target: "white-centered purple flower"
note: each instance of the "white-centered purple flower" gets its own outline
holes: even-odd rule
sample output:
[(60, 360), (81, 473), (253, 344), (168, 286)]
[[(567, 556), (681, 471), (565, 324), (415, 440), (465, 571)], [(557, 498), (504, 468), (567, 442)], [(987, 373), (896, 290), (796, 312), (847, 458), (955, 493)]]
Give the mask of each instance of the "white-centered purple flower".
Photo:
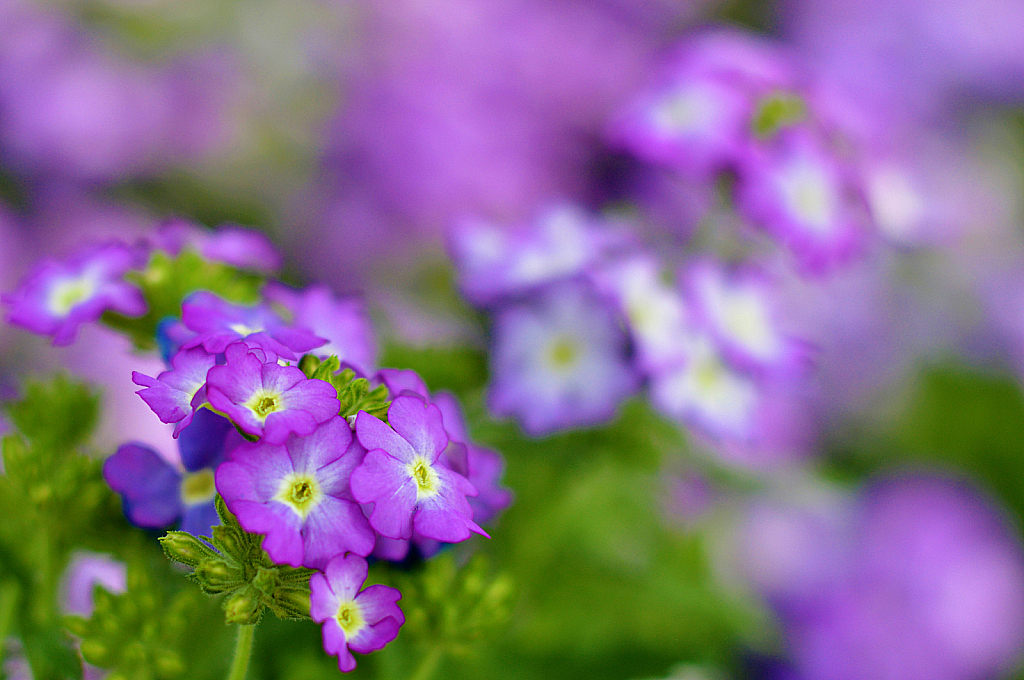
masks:
[(754, 270), (727, 272), (719, 263), (704, 261), (689, 266), (684, 274), (695, 321), (709, 332), (725, 356), (735, 365), (748, 370), (796, 370), (806, 364), (810, 354), (810, 344), (785, 333), (782, 326), (782, 314), (778, 293), (766, 275)]
[(207, 372), (216, 364), (216, 358), (200, 346), (185, 350), (180, 350), (171, 360), (172, 370), (163, 372), (155, 378), (136, 372), (132, 373), (133, 383), (145, 388), (137, 392), (164, 423), (175, 423), (173, 435), (176, 439), (183, 429), (189, 425), (197, 408), (206, 401), (206, 390)]
[(768, 143), (752, 146), (741, 168), (737, 194), (738, 206), (744, 213), (790, 249), (803, 270), (812, 273), (822, 273), (847, 260), (865, 244), (870, 220), (862, 192), (850, 166), (846, 166), (821, 137), (802, 126), (781, 131)]
[(282, 256), (265, 235), (255, 230), (233, 225), (223, 225), (214, 230), (208, 230), (185, 219), (175, 218), (164, 223), (152, 237), (153, 246), (175, 255), (187, 248), (193, 248), (205, 259), (226, 264), (241, 269), (254, 271), (266, 274), (273, 274), (281, 268)]
[(214, 471), (232, 449), (244, 441), (229, 421), (206, 409), (201, 409), (188, 427), (182, 431), (178, 441), (182, 464), (181, 469), (171, 465), (150, 447), (139, 443), (126, 443), (104, 461), (103, 470), (104, 478), (113, 490), (122, 496), (124, 511), (129, 520), (138, 526), (150, 528), (165, 528), (180, 520), (180, 529), (196, 535), (209, 535), (210, 527), (219, 524), (214, 503), (216, 493)]
[(366, 557), (374, 548), (375, 533), (349, 490), (349, 480), (353, 470), (363, 462), (365, 450), (353, 436), (350, 428), (343, 418), (336, 416), (305, 437), (290, 436), (282, 445), (263, 442), (242, 445), (232, 452), (231, 460), (217, 468), (216, 485), (229, 508), (247, 531), (264, 535), (263, 547), (276, 563), (323, 569), (333, 557), (348, 552)]
[(489, 407), (498, 415), (516, 417), (530, 435), (543, 435), (560, 429), (599, 424), (611, 418), (618, 404), (637, 389), (639, 379), (628, 357), (628, 339), (610, 302), (598, 297), (589, 287), (577, 282), (564, 282), (545, 289), (529, 301), (503, 308), (495, 315), (491, 367), (492, 382), (488, 394)]
[(608, 251), (623, 241), (623, 235), (572, 205), (560, 205), (549, 209), (533, 222), (512, 228), (478, 221), (467, 221), (456, 226), (449, 235), (450, 250), (459, 272), (460, 285), (465, 296), (474, 304), (486, 306), (561, 278), (577, 275)]
[(360, 590), (369, 572), (366, 560), (356, 555), (335, 556), (321, 573), (314, 574), (310, 581), (310, 616), (316, 622), (322, 624), (323, 645), (326, 653), (337, 656), (340, 670), (344, 672), (352, 671), (357, 665), (351, 651), (365, 654), (381, 649), (396, 637), (406, 618), (397, 604), (402, 594), (396, 589), (378, 584)]
[(612, 263), (594, 275), (593, 279), (600, 290), (616, 301), (629, 326), (636, 350), (636, 360), (642, 370), (649, 374), (681, 363), (684, 358), (681, 339), (687, 331), (688, 314), (685, 302), (679, 290), (663, 279), (661, 264), (653, 256), (639, 255)]
[(730, 366), (716, 346), (711, 337), (704, 333), (693, 332), (679, 340), (686, 349), (686, 362), (652, 376), (650, 388), (652, 402), (667, 415), (700, 427), (712, 436), (746, 438), (752, 434), (761, 397), (759, 385), (751, 376), (741, 373)]
[(317, 335), (327, 339), (327, 344), (316, 348), (316, 354), (322, 357), (337, 356), (342, 363), (347, 363), (365, 374), (371, 372), (376, 364), (376, 343), (372, 324), (364, 301), (359, 296), (336, 297), (327, 286), (317, 285), (298, 291), (279, 284), (272, 283), (265, 288), (264, 295), (268, 301), (280, 304), (292, 313), (294, 323), (310, 330)]
[(283, 444), (290, 434), (305, 436), (312, 434), (318, 425), (339, 414), (340, 408), (336, 390), (329, 382), (308, 378), (299, 368), (264, 361), (265, 357), (259, 350), (251, 350), (245, 343), (237, 342), (225, 348), (226, 364), (212, 367), (208, 372), (207, 396), (212, 407), (229, 416), (236, 425), (250, 435), (264, 438), (268, 443)]
[(269, 354), (293, 361), (297, 360), (297, 353), (301, 354), (325, 344), (327, 340), (302, 327), (290, 325), (266, 304), (247, 306), (232, 304), (207, 291), (199, 291), (187, 297), (182, 306), (182, 320), (185, 326), (197, 335), (182, 346), (187, 349), (201, 345), (212, 354), (220, 354), (233, 342), (244, 341), (251, 346), (258, 346)]
[(374, 529), (388, 538), (409, 539), (415, 534), (445, 542), (459, 542), (469, 538), (471, 532), (487, 535), (473, 520), (473, 512), (466, 498), (478, 493), (466, 478), (446, 466), (441, 458), (449, 444), (449, 438), (444, 429), (441, 411), (412, 393), (396, 397), (389, 408), (388, 418), (390, 425), (364, 412), (357, 414), (356, 434), (360, 442), (368, 451), (362, 465), (353, 472), (351, 480), (352, 495), (361, 503), (375, 503), (369, 520)]
[(54, 345), (67, 345), (74, 341), (80, 324), (96, 321), (104, 312), (109, 310), (128, 316), (136, 316), (146, 313), (146, 303), (138, 288), (124, 280), (125, 273), (141, 264), (139, 254), (133, 249), (121, 243), (109, 243), (85, 248), (66, 262), (46, 260), (39, 264), (33, 272), (24, 279), (18, 289), (1, 298), (8, 307), (8, 322), (36, 333), (52, 336)]

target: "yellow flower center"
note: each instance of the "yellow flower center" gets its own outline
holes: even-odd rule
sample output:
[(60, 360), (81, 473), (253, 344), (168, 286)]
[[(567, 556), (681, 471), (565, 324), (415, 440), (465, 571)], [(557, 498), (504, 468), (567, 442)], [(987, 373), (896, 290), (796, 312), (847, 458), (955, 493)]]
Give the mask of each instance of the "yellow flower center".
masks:
[(265, 420), (269, 414), (279, 411), (284, 410), (284, 400), (280, 394), (259, 390), (250, 398), (246, 405), (261, 422)]
[(359, 605), (353, 601), (341, 603), (335, 617), (344, 632), (347, 639), (351, 639), (364, 626), (364, 620)]
[(436, 472), (428, 461), (424, 458), (417, 456), (412, 463), (407, 466), (408, 473), (415, 482), (417, 486), (417, 498), (420, 499), (432, 496), (437, 493), (439, 485), (439, 478)]
[(284, 478), (274, 499), (288, 506), (300, 517), (304, 519), (319, 503), (323, 496), (318, 480), (314, 476), (307, 474), (291, 473)]
[(216, 491), (213, 469), (205, 468), (193, 473), (186, 473), (181, 481), (180, 492), (181, 499), (184, 505), (193, 505), (211, 501), (215, 497)]
[(556, 368), (568, 368), (575, 364), (579, 356), (579, 349), (578, 345), (572, 338), (565, 336), (561, 336), (552, 343), (549, 350), (549, 358), (552, 365)]

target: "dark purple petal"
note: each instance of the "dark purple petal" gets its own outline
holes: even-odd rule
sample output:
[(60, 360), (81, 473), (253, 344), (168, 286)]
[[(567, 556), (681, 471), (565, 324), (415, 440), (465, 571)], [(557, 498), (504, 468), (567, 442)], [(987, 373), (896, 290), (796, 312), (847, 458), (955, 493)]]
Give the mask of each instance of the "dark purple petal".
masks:
[(126, 514), (133, 523), (139, 526), (157, 528), (167, 527), (176, 521), (181, 515), (180, 483), (181, 475), (152, 449), (142, 444), (129, 443), (122, 446), (103, 462), (103, 476), (112, 489), (122, 495)]
[(220, 525), (220, 519), (216, 511), (215, 502), (209, 502), (183, 506), (181, 523), (179, 529), (194, 535), (212, 536), (212, 527)]
[(181, 431), (178, 442), (182, 463), (186, 470), (193, 472), (205, 468), (212, 468), (224, 460), (229, 449), (244, 441), (227, 419), (214, 413), (206, 407), (196, 412), (190, 424)]

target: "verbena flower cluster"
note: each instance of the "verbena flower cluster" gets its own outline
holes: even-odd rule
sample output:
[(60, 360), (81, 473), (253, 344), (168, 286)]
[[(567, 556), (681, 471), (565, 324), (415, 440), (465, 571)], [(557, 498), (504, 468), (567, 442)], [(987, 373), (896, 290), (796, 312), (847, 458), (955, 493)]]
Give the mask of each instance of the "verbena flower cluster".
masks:
[[(147, 445), (127, 442), (104, 462), (103, 473), (110, 486), (122, 496), (126, 517), (140, 527), (167, 528), (177, 523), (184, 532), (208, 537), (219, 521), (214, 498), (219, 494), (245, 531), (263, 536), (262, 546), (273, 563), (317, 570), (311, 584), (311, 618), (323, 624), (324, 647), (346, 672), (356, 667), (351, 652), (370, 653), (394, 639), (404, 621), (396, 589), (378, 585), (360, 591), (367, 574), (367, 558), (402, 561), (411, 553), (428, 558), (447, 544), (465, 541), (509, 505), (512, 496), (499, 485), (503, 464), (501, 456), (470, 441), (456, 399), (447, 392), (432, 396), (415, 372), (392, 369), (375, 370), (374, 332), (359, 298), (338, 299), (324, 286), (295, 291), (275, 282), (262, 285), (254, 305), (234, 303), (207, 289), (188, 292), (175, 314), (153, 320), (156, 337), (147, 339), (164, 353), (168, 369), (155, 376), (133, 373), (141, 397), (161, 421), (173, 425), (182, 465), (173, 465)], [(208, 262), (261, 273), (274, 272), (281, 259), (261, 235), (233, 227), (212, 233), (178, 221), (168, 224), (146, 243), (109, 243), (84, 249), (65, 262), (43, 262), (14, 293), (4, 296), (9, 322), (51, 337), (55, 345), (72, 342), (80, 325), (103, 319), (114, 325), (148, 314), (145, 292), (162, 278), (152, 264), (190, 252)], [(372, 403), (351, 398), (353, 393), (373, 395)]]
[[(927, 216), (903, 210), (922, 196), (879, 196), (872, 189), (876, 170), (910, 176), (912, 169), (897, 165), (871, 125), (861, 124), (833, 86), (811, 77), (809, 69), (775, 43), (734, 30), (718, 29), (696, 33), (669, 51), (654, 81), (607, 123), (608, 143), (629, 158), (627, 175), (617, 194), (604, 192), (600, 209), (569, 203), (553, 206), (516, 225), (469, 218), (452, 226), (448, 243), (464, 296), (491, 318), (491, 379), (488, 402), (495, 413), (516, 418), (533, 436), (606, 422), (622, 401), (643, 388), (659, 411), (683, 423), (708, 447), (735, 464), (762, 466), (806, 453), (814, 437), (807, 404), (817, 350), (815, 333), (793, 308), (793, 297), (809, 298), (832, 283), (834, 275), (913, 237)], [(667, 235), (650, 230), (650, 212), (668, 212), (689, 194), (701, 196), (702, 227), (682, 227), (677, 218)], [(616, 210), (624, 200), (640, 209), (639, 215)], [(883, 183), (886, 190), (917, 185), (909, 181)]]

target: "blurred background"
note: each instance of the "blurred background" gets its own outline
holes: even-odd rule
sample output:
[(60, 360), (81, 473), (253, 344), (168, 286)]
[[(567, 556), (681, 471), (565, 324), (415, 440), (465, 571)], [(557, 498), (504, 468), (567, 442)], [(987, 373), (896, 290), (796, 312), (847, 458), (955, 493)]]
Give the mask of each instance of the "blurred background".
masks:
[[(84, 241), (141, 237), (174, 215), (206, 225), (239, 224), (265, 231), (285, 254), (287, 282), (326, 282), (338, 293), (362, 292), (377, 324), (381, 366), (414, 367), (433, 389), (451, 389), (463, 399), (474, 438), (502, 452), (515, 502), (480, 549), (515, 580), (518, 598), (509, 628), (445, 662), (443, 677), (857, 680), (966, 680), (1019, 676), (1024, 639), (1024, 202), (1024, 2), (1015, 0), (319, 0), (0, 0), (0, 289), (11, 290), (39, 257), (63, 257)], [(73, 347), (57, 349), (6, 325), (0, 328), (0, 395), (8, 396), (24, 375), (65, 367), (105, 386), (104, 446), (135, 438), (166, 450), (167, 430), (135, 395), (130, 370), (161, 371), (159, 358), (139, 356), (104, 330), (88, 329)], [(253, 673), (265, 678), (329, 677), (338, 672), (317, 649), (317, 629), (268, 624)], [(384, 673), (370, 657), (356, 674)]]

